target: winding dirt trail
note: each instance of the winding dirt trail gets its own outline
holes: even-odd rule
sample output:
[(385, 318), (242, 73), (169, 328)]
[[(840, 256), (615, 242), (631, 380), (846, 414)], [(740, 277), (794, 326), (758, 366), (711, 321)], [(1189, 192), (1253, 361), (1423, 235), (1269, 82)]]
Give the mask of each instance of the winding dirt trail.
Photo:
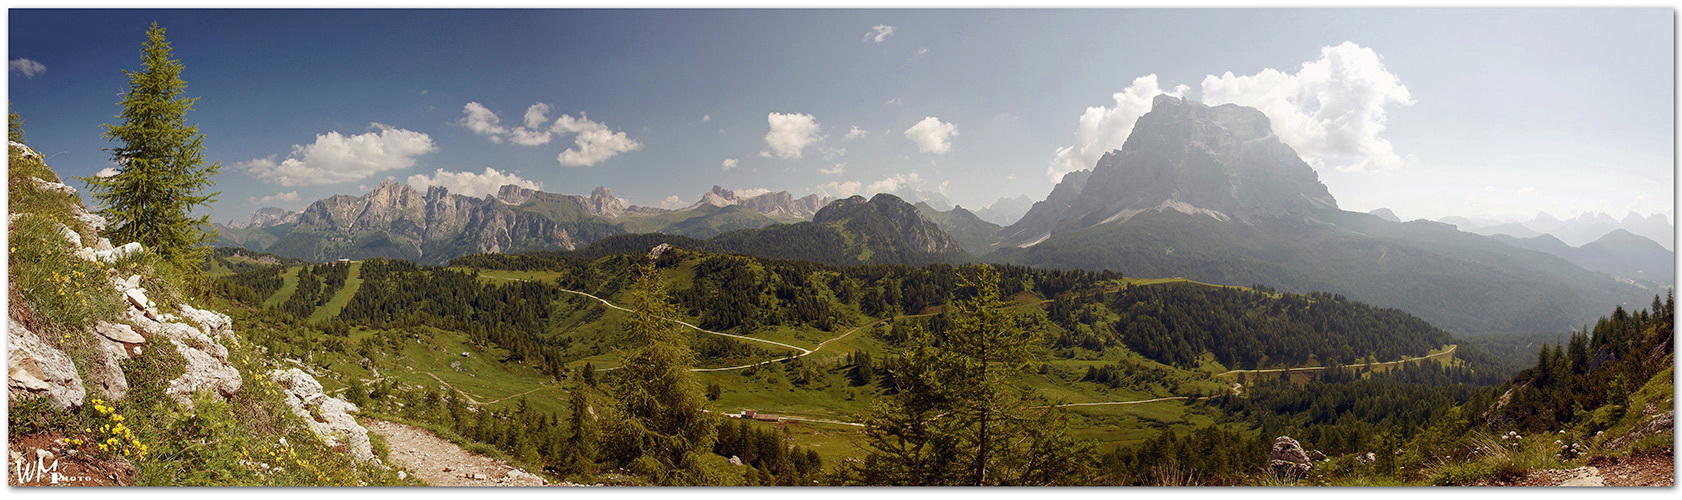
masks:
[(536, 475), (494, 459), (468, 451), (421, 428), (409, 425), (373, 419), (363, 419), (364, 427), (385, 438), (390, 452), (388, 458), (395, 464), (413, 473), (416, 478), (432, 486), (469, 487), (504, 486), (549, 486), (548, 481)]

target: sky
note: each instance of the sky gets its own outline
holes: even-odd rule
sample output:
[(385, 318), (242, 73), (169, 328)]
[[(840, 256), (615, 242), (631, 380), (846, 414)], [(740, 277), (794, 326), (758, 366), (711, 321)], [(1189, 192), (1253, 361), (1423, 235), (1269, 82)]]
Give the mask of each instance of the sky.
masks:
[(387, 179), (480, 196), (508, 183), (568, 194), (586, 194), (599, 185), (636, 205), (676, 207), (691, 204), (715, 184), (749, 195), (763, 190), (835, 196), (913, 189), (939, 193), (972, 210), (1018, 194), (1040, 201), (1067, 172), (1086, 168), (1121, 143), (1157, 93), (1257, 107), (1269, 116), (1278, 135), (1300, 153), (1346, 210), (1389, 208), (1405, 219), (1452, 216), (1525, 220), (1542, 211), (1564, 218), (1587, 211), (1675, 215), (1674, 10), (1662, 9), (557, 10), (53, 10), (9, 9), (7, 99), (24, 120), (28, 141), (63, 176), (93, 176), (113, 168), (101, 124), (112, 123), (150, 22), (165, 27), (196, 107), (186, 117), (203, 132), (207, 160), (221, 162), (213, 221), (240, 219), (265, 205), (297, 210), (333, 194), (359, 194)]

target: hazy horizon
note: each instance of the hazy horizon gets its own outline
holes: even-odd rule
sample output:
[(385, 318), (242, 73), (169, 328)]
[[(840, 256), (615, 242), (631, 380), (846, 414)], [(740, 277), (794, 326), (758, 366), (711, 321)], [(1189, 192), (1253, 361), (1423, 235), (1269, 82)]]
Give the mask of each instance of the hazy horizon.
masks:
[(953, 203), (974, 209), (1017, 194), (1040, 201), (1063, 173), (1083, 168), (1119, 145), (1157, 93), (1257, 107), (1270, 116), (1276, 132), (1314, 167), (1342, 208), (1356, 212), (1388, 207), (1403, 218), (1528, 219), (1543, 211), (1564, 220), (1588, 212), (1674, 215), (1673, 11), (1665, 9), (877, 10), (12, 10), (9, 24), (9, 100), (23, 118), (30, 144), (67, 176), (89, 176), (111, 166), (99, 125), (113, 121), (126, 70), (136, 70), (144, 30), (154, 19), (166, 28), (197, 106), (187, 117), (204, 133), (208, 160), (223, 162), (212, 220), (241, 219), (265, 205), (295, 210), (333, 194), (358, 194), (386, 179), (478, 195), (508, 182), (573, 195), (604, 185), (635, 205), (691, 205), (710, 187), (842, 196), (908, 189), (943, 192)]

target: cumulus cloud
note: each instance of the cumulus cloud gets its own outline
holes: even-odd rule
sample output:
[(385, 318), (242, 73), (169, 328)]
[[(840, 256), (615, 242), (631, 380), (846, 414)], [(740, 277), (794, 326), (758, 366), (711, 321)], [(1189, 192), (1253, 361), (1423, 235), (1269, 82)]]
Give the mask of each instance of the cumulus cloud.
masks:
[(660, 203), (660, 208), (673, 209), (683, 208), (686, 204), (683, 200), (676, 195), (671, 195), (664, 199)]
[(722, 169), (725, 171), (731, 170), (739, 165), (739, 160), (734, 158), (727, 158), (721, 162)]
[(915, 53), (918, 55), (923, 55), (929, 52), (929, 48), (921, 48)]
[(642, 145), (638, 142), (629, 138), (624, 132), (615, 132), (605, 125), (590, 120), (583, 113), (576, 119), (568, 115), (561, 115), (550, 128), (557, 133), (567, 133), (576, 134), (574, 138), (577, 148), (568, 148), (556, 157), (562, 166), (590, 166), (624, 152), (640, 149)]
[(45, 71), (45, 66), (38, 62), (25, 58), (18, 58), (9, 60), (9, 67), (10, 71), (18, 72), (30, 78)]
[(537, 103), (528, 107), (523, 117), (523, 125), (510, 129), (500, 125), (500, 119), (494, 112), (477, 102), (470, 102), (464, 108), (464, 116), (458, 122), (481, 135), (487, 135), (492, 142), (500, 143), (505, 140), (518, 145), (537, 146), (549, 143), (555, 135), (573, 135), (576, 147), (566, 149), (557, 156), (557, 161), (564, 166), (590, 166), (624, 152), (633, 151), (641, 148), (641, 143), (631, 139), (623, 132), (616, 132), (604, 124), (590, 120), (583, 112), (577, 119), (565, 113), (550, 123), (548, 117), (552, 107), (545, 103)]
[(1294, 75), (1269, 68), (1249, 76), (1236, 76), (1229, 72), (1219, 76), (1206, 76), (1202, 83), (1203, 99), (1210, 105), (1231, 103), (1258, 108), (1269, 117), (1275, 133), (1316, 168), (1334, 168), (1345, 171), (1376, 171), (1400, 167), (1402, 162), (1389, 141), (1378, 136), (1386, 129), (1387, 116), (1386, 107), (1391, 104), (1410, 105), (1414, 102), (1407, 88), (1385, 66), (1376, 51), (1347, 41), (1339, 45), (1322, 48), (1319, 60), (1304, 62)]
[(851, 140), (863, 137), (868, 135), (869, 131), (862, 129), (857, 126), (852, 126), (851, 129), (841, 138), (845, 141)]
[(438, 168), (433, 175), (418, 174), (408, 177), (406, 183), (419, 190), (424, 191), (434, 186), (444, 187), (451, 193), (474, 197), (479, 197), (496, 193), (501, 186), (512, 184), (525, 188), (537, 190), (541, 189), (541, 183), (525, 179), (512, 172), (502, 172), (488, 166), (483, 173), (463, 172), (451, 172)]
[(259, 197), (248, 198), (248, 203), (266, 204), (285, 201), (296, 201), (300, 200), (300, 196), (297, 191), (278, 193), (271, 195)]
[(865, 40), (872, 40), (877, 43), (881, 43), (895, 32), (895, 27), (883, 24), (880, 24), (872, 27), (871, 31), (865, 34)]
[(818, 172), (825, 174), (836, 175), (844, 173), (846, 164), (845, 162), (836, 163), (832, 168), (819, 169)]
[(102, 178), (114, 176), (121, 172), (115, 168), (107, 167), (96, 172), (95, 177)]
[(478, 102), (470, 102), (463, 106), (464, 116), (457, 122), (467, 127), (478, 135), (489, 135), (492, 142), (502, 142), (501, 134), (506, 133), (506, 129), (499, 125), (500, 119), (496, 114)]
[(905, 136), (917, 144), (921, 152), (944, 154), (951, 150), (950, 138), (958, 134), (956, 125), (943, 122), (932, 116), (928, 116), (904, 132)]
[(759, 196), (773, 192), (769, 189), (765, 188), (750, 188), (748, 189), (739, 189), (733, 191), (738, 198), (750, 198)]
[(820, 147), (819, 151), (824, 159), (828, 161), (833, 161), (842, 157), (847, 153), (847, 149), (836, 147), (829, 147)]
[(866, 191), (870, 193), (893, 193), (920, 185), (924, 182), (916, 172), (907, 174), (896, 174), (872, 183), (866, 187)]
[(701, 123), (705, 123), (711, 120), (710, 114), (705, 114), (701, 120), (700, 121)]
[[(774, 155), (784, 159), (801, 158), (803, 149), (808, 145), (819, 140), (818, 134), (819, 126), (813, 115), (794, 113), (785, 114), (772, 112), (768, 114), (769, 131), (763, 138)], [(767, 152), (761, 156), (770, 156)]]
[(415, 164), (415, 157), (436, 151), (436, 147), (428, 134), (393, 127), (378, 123), (371, 123), (370, 132), (354, 135), (345, 135), (336, 131), (317, 135), (313, 144), (295, 145), (287, 158), (278, 161), (274, 155), (235, 164), (253, 177), (285, 186), (304, 186), (359, 181), (380, 172), (411, 167)]
[(1058, 149), (1047, 171), (1053, 182), (1059, 182), (1066, 173), (1091, 168), (1104, 153), (1121, 148), (1138, 118), (1150, 110), (1154, 98), (1164, 93), (1178, 97), (1183, 96), (1189, 87), (1180, 84), (1171, 90), (1164, 90), (1159, 86), (1155, 73), (1135, 79), (1129, 87), (1111, 96), (1115, 102), (1115, 107), (1088, 107), (1080, 117), (1074, 145)]
[(843, 198), (858, 194), (862, 186), (861, 182), (855, 181), (848, 181), (846, 182), (830, 182), (816, 186), (815, 189), (823, 193), (825, 196)]

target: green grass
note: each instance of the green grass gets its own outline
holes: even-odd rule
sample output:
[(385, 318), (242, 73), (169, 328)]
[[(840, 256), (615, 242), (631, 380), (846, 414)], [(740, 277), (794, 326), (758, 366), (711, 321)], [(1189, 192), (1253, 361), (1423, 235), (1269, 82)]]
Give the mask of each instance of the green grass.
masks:
[(270, 297), (264, 301), (264, 307), (276, 307), (284, 303), (296, 291), (299, 281), (298, 276), (302, 269), (302, 266), (287, 268), (282, 274), (283, 282), (282, 286)]
[(336, 317), (356, 294), (364, 281), (360, 274), (361, 261), (351, 262), (345, 284), (335, 294), (333, 298), (314, 311), (308, 321), (319, 322)]

